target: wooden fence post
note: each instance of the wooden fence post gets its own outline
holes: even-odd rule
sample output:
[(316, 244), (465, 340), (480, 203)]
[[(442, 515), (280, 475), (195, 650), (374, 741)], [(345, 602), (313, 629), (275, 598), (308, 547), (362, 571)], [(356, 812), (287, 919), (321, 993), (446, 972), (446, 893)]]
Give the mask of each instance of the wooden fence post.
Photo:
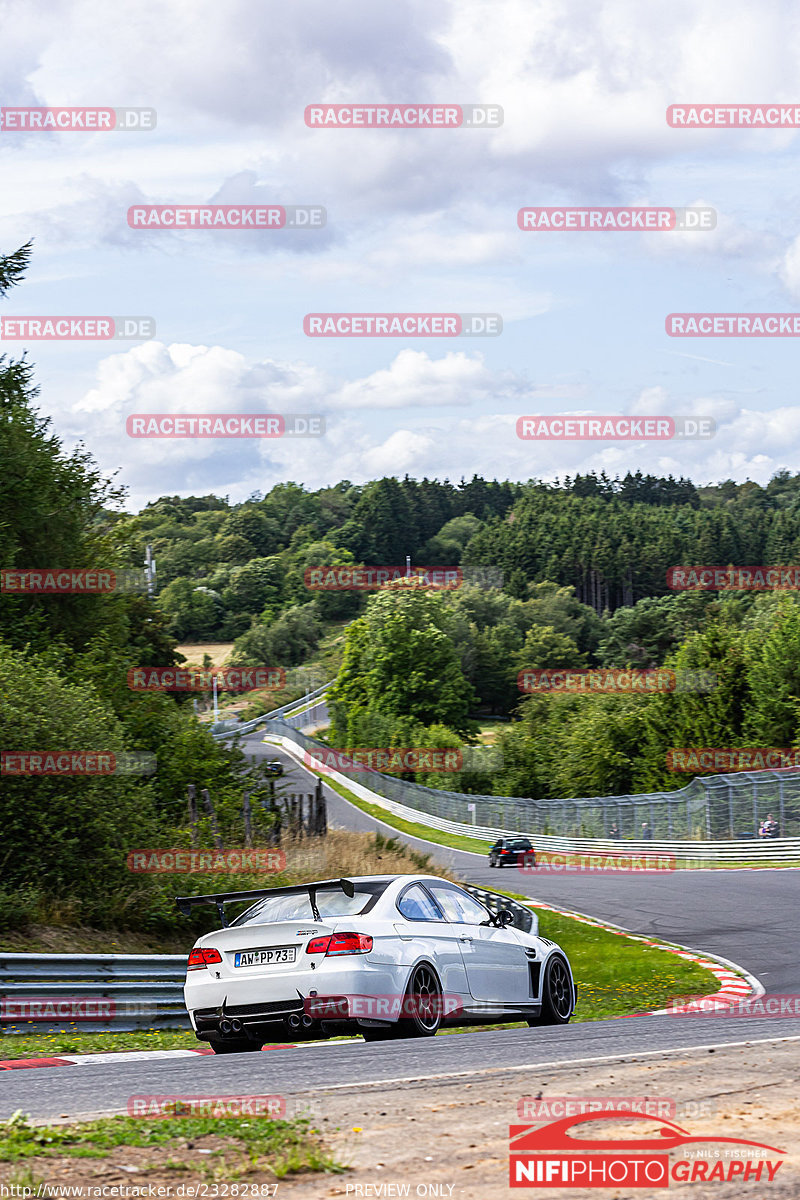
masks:
[(316, 831), (319, 836), (326, 836), (327, 832), (327, 804), (323, 789), (322, 781), (318, 779), (315, 792), (317, 804), (317, 816)]
[(197, 844), (197, 831), (198, 813), (196, 799), (196, 788), (194, 784), (188, 784), (187, 786), (189, 819), (190, 825), (191, 843), (194, 848)]
[(243, 795), (244, 839), (246, 847), (252, 847), (252, 812), (249, 792), (245, 791)]
[(220, 835), (215, 811), (210, 796), (208, 789), (201, 789), (201, 795), (205, 810), (210, 818), (215, 844), (216, 848), (220, 850), (224, 849), (223, 842)]

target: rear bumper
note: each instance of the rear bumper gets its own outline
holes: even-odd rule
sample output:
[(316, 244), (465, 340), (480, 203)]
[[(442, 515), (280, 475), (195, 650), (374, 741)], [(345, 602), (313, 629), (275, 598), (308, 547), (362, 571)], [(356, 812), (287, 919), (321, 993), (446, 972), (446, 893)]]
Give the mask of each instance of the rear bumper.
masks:
[(198, 1009), (190, 1014), (197, 1037), (202, 1040), (224, 1037), (248, 1037), (255, 1040), (263, 1034), (272, 1035), (290, 1031), (294, 1034), (310, 1029), (312, 1022), (303, 1023), (304, 1011), (303, 999), (244, 1005), (221, 1005), (215, 1008)]
[[(357, 997), (366, 1001), (361, 1010), (367, 1016), (370, 1001), (377, 997), (396, 996), (398, 1009), (404, 990), (408, 968), (401, 965), (371, 964), (361, 961), (345, 968), (335, 959), (328, 959), (321, 968), (278, 975), (249, 977), (231, 980), (216, 979), (208, 972), (189, 976), (184, 990), (185, 1003), (197, 1036), (203, 1040), (232, 1035), (223, 1022), (238, 1022), (232, 1036), (265, 1037), (322, 1033), (322, 1025), (337, 1021), (337, 1014), (318, 1010), (311, 992), (315, 990), (321, 1003), (327, 997)], [(380, 1012), (378, 1024), (391, 1020), (393, 1016)], [(353, 1015), (348, 1013), (351, 1025), (356, 1026)]]

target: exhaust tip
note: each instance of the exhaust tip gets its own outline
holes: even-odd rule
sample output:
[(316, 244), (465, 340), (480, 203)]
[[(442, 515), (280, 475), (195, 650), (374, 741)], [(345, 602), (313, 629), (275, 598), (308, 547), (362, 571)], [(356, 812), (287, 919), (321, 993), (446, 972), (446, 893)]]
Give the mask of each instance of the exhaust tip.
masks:
[(227, 1019), (223, 1019), (220, 1023), (220, 1031), (225, 1035), (229, 1034), (232, 1030), (232, 1025), (231, 1021)]
[(302, 1018), (302, 1024), (304, 1028), (310, 1028), (314, 1023), (314, 1019), (310, 1015), (306, 1014)]
[(301, 1025), (301, 1018), (296, 1014), (292, 1014), (288, 1019), (288, 1023), (290, 1028), (295, 1029), (299, 1029)]
[(232, 1019), (230, 1023), (231, 1031), (234, 1033), (241, 1033), (243, 1029), (243, 1025), (241, 1020), (237, 1019)]

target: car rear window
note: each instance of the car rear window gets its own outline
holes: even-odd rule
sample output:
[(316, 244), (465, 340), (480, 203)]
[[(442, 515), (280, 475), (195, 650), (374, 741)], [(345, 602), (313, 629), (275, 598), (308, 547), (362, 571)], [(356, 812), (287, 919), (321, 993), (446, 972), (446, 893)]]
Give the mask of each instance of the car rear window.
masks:
[[(230, 925), (263, 924), (291, 920), (312, 921), (316, 919), (313, 914), (308, 892), (279, 895), (267, 897), (259, 901), (234, 920)], [(322, 888), (317, 891), (316, 902), (321, 919), (337, 917), (362, 915), (371, 909), (388, 885), (388, 881), (355, 884), (355, 896), (349, 897), (338, 887)]]
[(520, 839), (518, 840), (507, 842), (509, 848), (519, 850), (525, 850), (532, 849), (531, 843), (525, 839)]

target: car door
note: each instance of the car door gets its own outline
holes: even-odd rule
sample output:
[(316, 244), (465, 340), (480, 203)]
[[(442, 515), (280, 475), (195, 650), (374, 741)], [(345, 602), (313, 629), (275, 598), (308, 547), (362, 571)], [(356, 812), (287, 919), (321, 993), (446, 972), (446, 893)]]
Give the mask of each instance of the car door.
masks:
[(513, 927), (500, 928), (482, 923), (488, 919), (488, 911), (468, 893), (450, 883), (430, 881), (427, 885), (430, 891), (446, 914), (451, 925), (459, 931), (459, 942), (470, 994), (476, 1000), (506, 1004), (531, 1003), (534, 999), (526, 950)]
[(439, 973), (442, 990), (445, 996), (456, 995), (463, 998), (470, 994), (459, 938), (461, 931), (459, 927), (448, 923), (443, 912), (426, 887), (416, 881), (403, 889), (397, 897), (396, 905), (398, 918), (394, 923), (395, 932), (403, 942), (413, 945), (414, 952), (428, 955)]

